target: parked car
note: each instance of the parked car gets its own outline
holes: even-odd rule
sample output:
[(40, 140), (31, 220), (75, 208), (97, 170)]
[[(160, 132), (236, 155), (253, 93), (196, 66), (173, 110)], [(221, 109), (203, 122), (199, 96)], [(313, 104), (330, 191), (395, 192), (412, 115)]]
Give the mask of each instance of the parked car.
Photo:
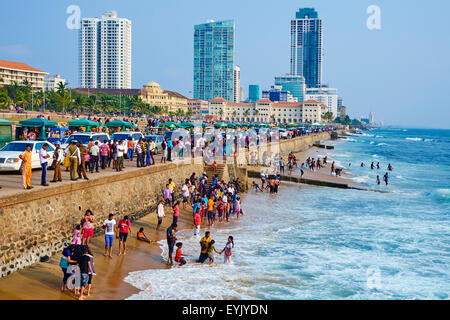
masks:
[[(140, 132), (122, 131), (121, 132), (117, 132), (112, 135), (111, 138), (112, 140), (116, 140), (118, 141), (123, 140), (123, 141), (127, 140), (128, 141), (132, 138), (136, 145), (140, 138), (144, 139), (144, 135)], [(125, 155), (125, 159), (128, 159), (128, 145), (126, 146)]]
[(95, 142), (99, 136), (102, 143), (105, 140), (110, 140), (109, 135), (105, 133), (97, 132), (82, 132), (84, 133), (78, 132), (80, 133), (75, 133), (71, 135), (70, 136), (61, 146), (62, 148), (66, 148), (73, 140), (75, 140), (86, 146), (87, 146), (91, 139)]
[(49, 146), (47, 149), (48, 154), (50, 155), (50, 159), (52, 159), (55, 146), (51, 143), (47, 141), (13, 141), (3, 147), (0, 151), (0, 171), (14, 171), (21, 172), (22, 161), (19, 157), (26, 149), (26, 147), (29, 143), (32, 147), (31, 151), (32, 153), (32, 169), (39, 168), (41, 167), (39, 157), (39, 151), (46, 142)]
[(155, 154), (158, 154), (159, 151), (162, 150), (162, 143), (164, 140), (164, 136), (160, 135), (146, 135), (145, 138), (145, 140), (148, 140), (150, 137), (154, 141), (156, 145)]

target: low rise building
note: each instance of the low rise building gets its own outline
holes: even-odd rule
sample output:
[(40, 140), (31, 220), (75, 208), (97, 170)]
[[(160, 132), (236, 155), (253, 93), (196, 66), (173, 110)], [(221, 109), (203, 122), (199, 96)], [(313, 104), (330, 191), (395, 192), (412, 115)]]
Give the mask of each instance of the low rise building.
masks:
[(322, 121), (322, 117), (328, 110), (326, 105), (313, 100), (302, 102), (274, 102), (268, 99), (261, 99), (253, 103), (233, 103), (221, 98), (216, 98), (209, 101), (209, 115), (217, 116), (220, 121), (235, 122), (251, 122), (281, 124), (294, 123), (299, 124), (303, 123), (308, 124), (314, 123)]
[(293, 96), (289, 91), (283, 90), (282, 86), (274, 85), (272, 85), (270, 90), (266, 90), (262, 91), (262, 98), (264, 99), (268, 99), (274, 102), (280, 101), (285, 102), (298, 102), (298, 99)]
[(28, 81), (33, 91), (43, 91), (45, 86), (44, 81), (44, 76), (49, 73), (32, 67), (24, 63), (2, 60), (0, 60), (0, 85), (7, 85), (15, 83), (22, 85), (24, 81)]
[(333, 113), (333, 116), (336, 117), (338, 116), (338, 90), (336, 89), (325, 87), (320, 88), (306, 88), (304, 97), (305, 101), (308, 100), (314, 100), (324, 104), (328, 106), (328, 112)]
[(200, 99), (188, 99), (188, 109), (191, 110), (193, 115), (198, 115), (208, 113), (208, 101), (207, 101)]
[(60, 83), (65, 84), (66, 84), (66, 80), (62, 78), (61, 78), (59, 74), (57, 74), (53, 77), (45, 77), (44, 80), (44, 87), (45, 91), (57, 91), (60, 84)]

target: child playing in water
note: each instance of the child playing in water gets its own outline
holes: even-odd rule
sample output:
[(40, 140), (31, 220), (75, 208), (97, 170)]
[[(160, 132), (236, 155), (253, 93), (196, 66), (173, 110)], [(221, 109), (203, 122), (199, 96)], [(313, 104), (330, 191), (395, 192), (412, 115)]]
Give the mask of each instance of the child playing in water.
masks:
[(232, 251), (231, 251), (234, 246), (233, 237), (231, 236), (229, 236), (226, 244), (224, 249), (220, 252), (217, 253), (222, 254), (224, 251), (225, 253), (224, 258), (224, 262), (225, 264), (233, 262), (231, 260)]
[(213, 240), (211, 240), (209, 244), (207, 254), (208, 252), (208, 256), (210, 263), (213, 263), (214, 261), (214, 257), (215, 245), (214, 247), (215, 241)]
[(148, 239), (145, 234), (144, 232), (144, 228), (142, 226), (137, 233), (137, 239), (145, 242), (150, 243), (153, 241), (149, 239)]
[(82, 241), (80, 236), (80, 232), (81, 226), (79, 225), (77, 225), (74, 231), (74, 235), (73, 239), (72, 244), (81, 245)]
[(182, 244), (183, 243), (179, 242), (176, 244), (177, 248), (175, 258), (175, 262), (179, 262), (181, 264), (178, 266), (184, 266), (182, 265), (186, 264), (186, 260), (182, 257), (184, 256), (182, 253)]

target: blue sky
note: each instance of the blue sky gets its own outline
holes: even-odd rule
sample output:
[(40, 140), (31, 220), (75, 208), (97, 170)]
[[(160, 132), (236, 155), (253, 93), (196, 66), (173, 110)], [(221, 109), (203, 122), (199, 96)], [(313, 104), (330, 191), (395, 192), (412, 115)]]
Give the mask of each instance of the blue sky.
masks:
[[(141, 0), (78, 1), (74, 0), (1, 0), (0, 5), (0, 59), (24, 62), (53, 74), (57, 73), (69, 80), (71, 86), (78, 87), (78, 32), (66, 28), (66, 8), (73, 4), (80, 6), (82, 17), (100, 17), (106, 10), (116, 10), (119, 16), (132, 20), (132, 87), (137, 88), (150, 81), (159, 82), (164, 89), (178, 91), (188, 97), (192, 97), (193, 41), (193, 26), (209, 19), (219, 20), (234, 19), (236, 26), (236, 44), (235, 63), (241, 67), (241, 82), (247, 96), (249, 84), (259, 84), (261, 88), (269, 88), (275, 77), (289, 72), (290, 21), (299, 7), (315, 7), (324, 22), (324, 82), (339, 90), (351, 117), (367, 116), (373, 110), (377, 121), (382, 120), (387, 124), (415, 127), (450, 128), (450, 95), (448, 91), (450, 68), (450, 21), (448, 17), (450, 2), (443, 0), (425, 1), (335, 0), (298, 1), (284, 0), (167, 0), (163, 1)], [(381, 8), (381, 30), (368, 30), (366, 8), (374, 4)]]

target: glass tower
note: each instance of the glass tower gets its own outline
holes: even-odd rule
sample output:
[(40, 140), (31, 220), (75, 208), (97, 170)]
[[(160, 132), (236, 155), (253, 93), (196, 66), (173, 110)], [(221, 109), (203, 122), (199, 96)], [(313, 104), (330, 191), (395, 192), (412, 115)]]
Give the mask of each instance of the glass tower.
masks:
[(307, 88), (320, 88), (322, 83), (323, 44), (323, 20), (318, 17), (318, 13), (312, 8), (304, 8), (297, 11), (295, 19), (291, 19), (291, 47), (290, 70), (290, 74), (304, 76)]
[(275, 77), (275, 85), (277, 86), (281, 86), (283, 91), (289, 91), (292, 95), (295, 99), (296, 97), (299, 103), (304, 101), (305, 84), (305, 78), (302, 76), (288, 75), (284, 75), (286, 76), (281, 76)]
[(260, 90), (259, 85), (249, 85), (249, 102), (254, 102), (258, 101), (260, 96), (259, 95)]
[(228, 101), (233, 101), (234, 95), (233, 82), (234, 54), (234, 33), (235, 27), (234, 20), (228, 20), (215, 22), (213, 21), (194, 26), (194, 99), (210, 100), (214, 98), (222, 97)]

